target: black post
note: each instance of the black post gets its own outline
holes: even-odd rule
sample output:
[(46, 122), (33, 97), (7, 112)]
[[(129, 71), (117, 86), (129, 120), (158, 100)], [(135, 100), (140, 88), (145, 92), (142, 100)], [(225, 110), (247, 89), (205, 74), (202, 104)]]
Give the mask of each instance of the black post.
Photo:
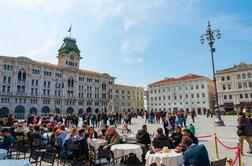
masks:
[(206, 37), (206, 41), (207, 40), (210, 47), (211, 58), (212, 64), (213, 77), (214, 85), (214, 110), (217, 115), (216, 114), (216, 119), (215, 124), (218, 126), (224, 126), (224, 122), (221, 118), (221, 113), (219, 104), (218, 95), (217, 85), (216, 78), (215, 68), (214, 59), (214, 54), (215, 50), (214, 45), (215, 40), (214, 35), (216, 31), (217, 35), (218, 40), (221, 37), (220, 30), (212, 30), (211, 27), (209, 20), (208, 22), (208, 26), (207, 30), (205, 34), (201, 35), (201, 40), (200, 40), (203, 45), (205, 39)]

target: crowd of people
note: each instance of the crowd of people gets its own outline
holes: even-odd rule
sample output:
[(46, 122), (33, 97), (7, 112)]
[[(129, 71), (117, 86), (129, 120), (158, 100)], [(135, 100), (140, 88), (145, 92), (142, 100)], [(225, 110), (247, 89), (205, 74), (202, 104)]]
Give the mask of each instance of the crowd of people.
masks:
[[(98, 113), (77, 115), (76, 113), (65, 115), (59, 114), (39, 116), (34, 114), (30, 114), (23, 120), (18, 120), (11, 114), (6, 118), (0, 118), (0, 124), (2, 141), (0, 141), (0, 149), (5, 149), (9, 150), (15, 141), (19, 139), (20, 133), (24, 135), (31, 147), (36, 147), (38, 143), (41, 146), (53, 146), (55, 145), (60, 146), (60, 155), (72, 154), (70, 150), (65, 148), (68, 145), (78, 142), (81, 148), (81, 152), (84, 156), (85, 159), (90, 160), (90, 152), (92, 149), (92, 139), (103, 139), (107, 142), (99, 148), (101, 149), (110, 151), (110, 149), (113, 145), (121, 143), (122, 141), (120, 134), (131, 134), (133, 133), (130, 128), (132, 118), (144, 117), (144, 113), (136, 113), (126, 112), (124, 113)], [(202, 165), (206, 166), (211, 164), (210, 163), (207, 150), (204, 145), (199, 145), (198, 139), (195, 135), (195, 128), (193, 124), (187, 124), (187, 120), (188, 116), (191, 116), (193, 122), (197, 112), (189, 112), (182, 110), (171, 112), (145, 112), (146, 124), (143, 124), (141, 129), (136, 133), (136, 142), (144, 147), (148, 150), (159, 149), (166, 147), (170, 149), (175, 149), (179, 152), (183, 152), (185, 166), (190, 165)], [(252, 120), (248, 113), (243, 111), (238, 113), (238, 130), (237, 132), (241, 146), (241, 151), (243, 155), (243, 141), (246, 140), (249, 144), (250, 149), (249, 153), (252, 153)], [(155, 133), (148, 134), (147, 123), (158, 123), (160, 124)], [(40, 138), (40, 142), (34, 142), (33, 138)], [(118, 124), (123, 124), (123, 128), (117, 128)]]

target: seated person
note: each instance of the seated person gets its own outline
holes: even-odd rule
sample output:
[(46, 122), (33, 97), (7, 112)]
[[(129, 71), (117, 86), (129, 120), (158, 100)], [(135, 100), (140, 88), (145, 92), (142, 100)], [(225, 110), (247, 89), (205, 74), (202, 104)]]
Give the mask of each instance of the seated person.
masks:
[(181, 143), (183, 135), (182, 136), (182, 131), (180, 126), (176, 126), (175, 131), (171, 136), (172, 141), (175, 149), (175, 147), (176, 147)]
[(193, 124), (190, 124), (188, 128), (191, 132), (194, 136), (195, 134), (195, 128)]
[(77, 135), (77, 129), (72, 129), (68, 135), (66, 136), (64, 144), (65, 143), (66, 144), (70, 144), (76, 141)]
[(96, 138), (98, 138), (97, 132), (95, 131), (93, 127), (90, 126), (87, 130), (86, 137), (91, 139)]
[(85, 130), (83, 129), (79, 129), (78, 132), (78, 134), (76, 138), (78, 140), (83, 140), (81, 139), (85, 138)]
[(11, 146), (14, 141), (14, 138), (10, 133), (9, 129), (5, 128), (3, 129), (2, 130), (0, 136), (4, 137), (3, 138), (3, 140), (4, 141), (0, 142), (0, 149), (4, 149), (8, 150)]
[(44, 138), (40, 129), (40, 126), (36, 125), (34, 128), (34, 130), (31, 134), (33, 139), (34, 138), (40, 138), (41, 139), (40, 142), (34, 142), (34, 139), (33, 142), (33, 146), (44, 145), (48, 144), (48, 140), (45, 138)]
[(63, 143), (67, 135), (67, 132), (65, 130), (65, 125), (63, 124), (61, 124), (57, 130), (55, 132), (55, 138), (60, 138), (60, 142), (57, 142), (58, 146), (60, 144), (64, 144)]
[(128, 124), (124, 124), (123, 128), (121, 132), (121, 133), (126, 134), (131, 134), (131, 130), (128, 128)]
[(157, 134), (155, 138), (154, 138), (152, 143), (155, 149), (156, 148), (164, 148), (162, 147), (167, 146), (170, 150), (173, 146), (171, 139), (167, 136), (164, 135), (163, 130), (162, 128), (158, 128), (157, 130)]
[(193, 143), (198, 145), (198, 138), (193, 135), (189, 129), (184, 129), (182, 134), (184, 135), (182, 136), (188, 136), (190, 138), (192, 138), (190, 139), (194, 142)]
[(185, 136), (182, 139), (182, 144), (187, 147), (187, 149), (184, 153), (184, 166), (210, 166), (210, 162), (209, 160), (208, 153), (204, 145), (203, 144), (197, 145), (193, 144), (192, 140), (189, 137)]
[(120, 137), (118, 133), (117, 133), (115, 128), (113, 127), (109, 127), (107, 131), (108, 133), (107, 142), (108, 140), (107, 145), (104, 146), (103, 149), (110, 149), (112, 145), (119, 144), (120, 142)]
[(147, 125), (143, 125), (141, 130), (138, 131), (136, 137), (138, 143), (143, 144), (147, 147), (145, 148), (148, 148), (148, 146), (151, 142), (151, 140), (148, 132), (147, 131)]

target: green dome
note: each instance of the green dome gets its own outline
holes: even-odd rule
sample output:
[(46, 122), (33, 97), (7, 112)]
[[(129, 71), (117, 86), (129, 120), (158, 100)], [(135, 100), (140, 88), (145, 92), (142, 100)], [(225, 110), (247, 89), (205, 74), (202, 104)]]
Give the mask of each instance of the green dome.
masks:
[(72, 51), (76, 52), (80, 57), (80, 50), (79, 50), (77, 45), (76, 44), (76, 39), (68, 37), (66, 37), (65, 39), (64, 37), (63, 43), (59, 50), (58, 49), (59, 54), (66, 53), (68, 54), (69, 53)]

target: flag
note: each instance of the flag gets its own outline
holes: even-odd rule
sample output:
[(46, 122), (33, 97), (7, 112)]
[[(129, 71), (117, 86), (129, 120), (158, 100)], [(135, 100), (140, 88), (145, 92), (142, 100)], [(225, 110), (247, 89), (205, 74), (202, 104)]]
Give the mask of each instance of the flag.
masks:
[(71, 32), (71, 25), (68, 31), (69, 32)]

